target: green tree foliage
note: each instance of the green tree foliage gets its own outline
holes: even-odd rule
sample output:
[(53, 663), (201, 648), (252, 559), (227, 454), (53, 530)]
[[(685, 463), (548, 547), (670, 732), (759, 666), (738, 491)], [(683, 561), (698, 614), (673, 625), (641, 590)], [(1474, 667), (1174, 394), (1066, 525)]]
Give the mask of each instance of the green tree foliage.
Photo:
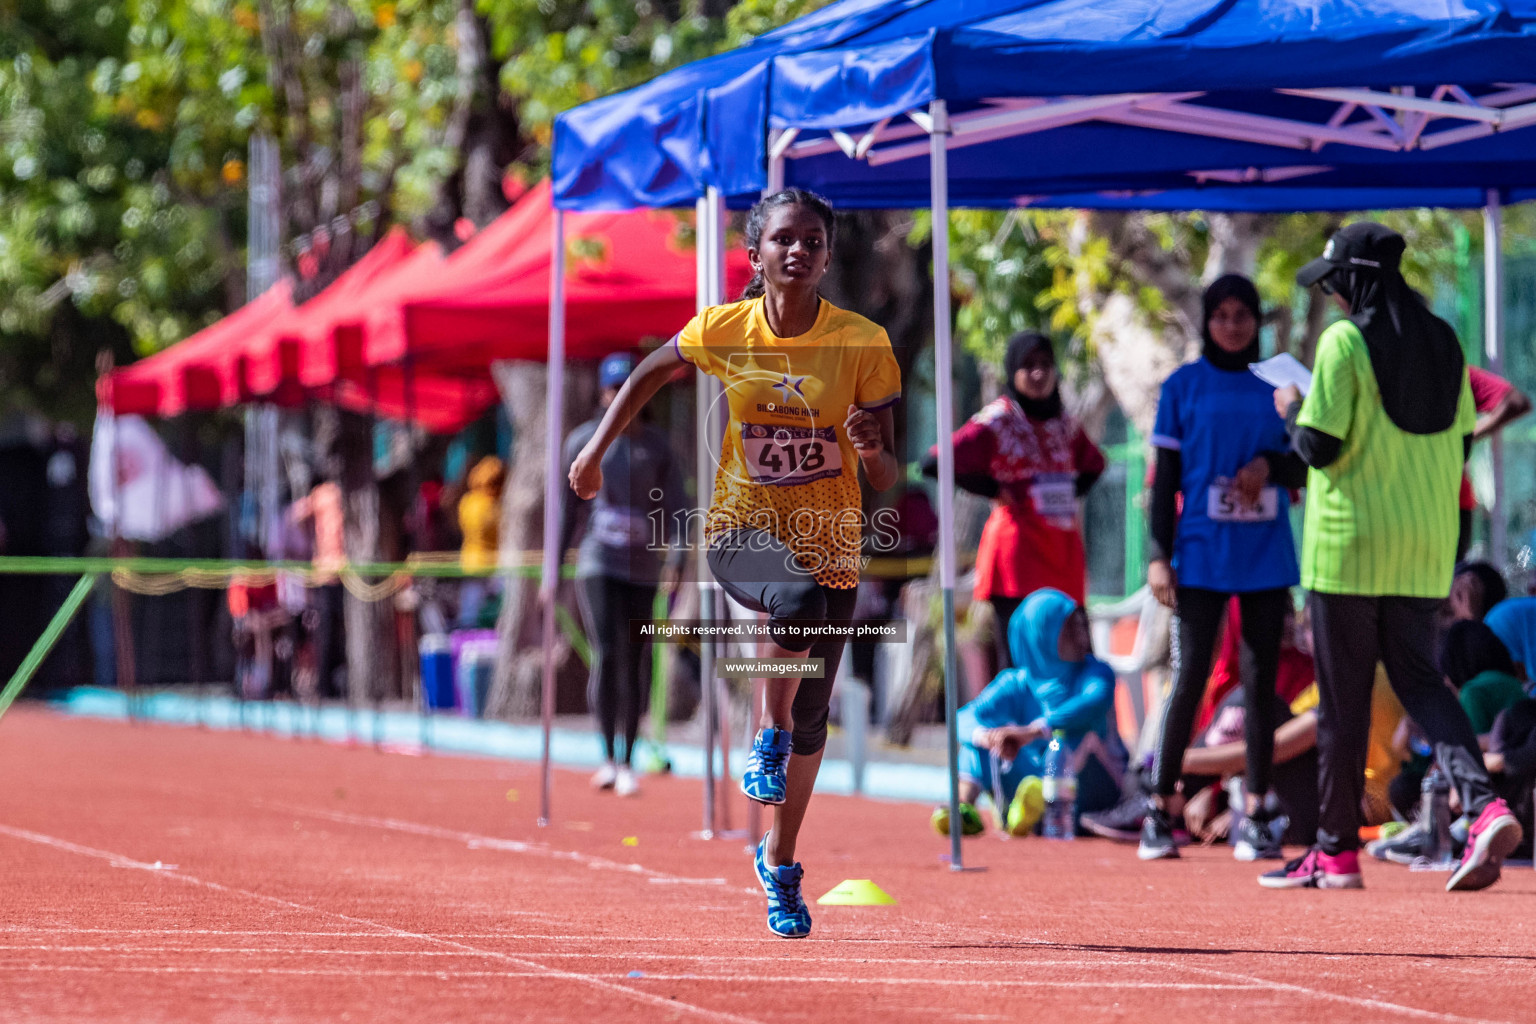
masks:
[[(64, 389), (75, 395), (75, 413), (88, 412), (91, 357), (103, 344), (118, 348), (118, 359), (163, 349), (244, 302), (248, 142), (256, 130), (276, 138), (283, 160), (284, 262), (319, 286), (347, 265), (389, 222), (424, 224), (456, 187), (472, 132), (466, 55), (489, 51), (489, 80), (503, 90), (491, 103), (511, 111), (513, 149), (499, 146), (497, 163), (527, 181), (545, 172), (552, 118), (566, 108), (731, 46), (825, 4), (826, 0), (393, 0), (0, 0), (0, 390), (0, 401), (56, 409)], [(466, 46), (466, 28), (482, 37)]]
[(673, 67), (742, 45), (752, 38), (825, 5), (831, 0), (743, 0), (735, 4), (718, 0), (479, 0), (478, 9), (491, 27), (491, 54), (502, 62), (500, 80), (504, 91), (517, 102), (519, 121), (536, 146), (524, 155), (529, 164), (546, 168), (553, 119), (564, 110), (596, 98), (641, 84)]
[(374, 233), (392, 216), (412, 217), (428, 207), (453, 158), (436, 143), (455, 92), (451, 2), (333, 4), (311, 0), (262, 0), (261, 4), (215, 0), (11, 0), (0, 4), (0, 364), (7, 402), (55, 410), (62, 387), (88, 396), (90, 356), (105, 341), (144, 354), (179, 340), (243, 302), (247, 142), (255, 129), (275, 134), (291, 172), (284, 184), (289, 236), (319, 234), (319, 257), (337, 249), (348, 263), (359, 247), (330, 244), (353, 229)]
[[(177, 182), (167, 171), (177, 155), (165, 127), (167, 105), (148, 91), (145, 65), (130, 58), (139, 45), (129, 6), (55, 0), (0, 5), (0, 362), (6, 403), (52, 410), (82, 375), (88, 383), (95, 347), (130, 337), (148, 349), (176, 340), (221, 300), (225, 269), (235, 262), (223, 245), (218, 211), (184, 202)], [(169, 49), (169, 41), (145, 35), (142, 45)]]

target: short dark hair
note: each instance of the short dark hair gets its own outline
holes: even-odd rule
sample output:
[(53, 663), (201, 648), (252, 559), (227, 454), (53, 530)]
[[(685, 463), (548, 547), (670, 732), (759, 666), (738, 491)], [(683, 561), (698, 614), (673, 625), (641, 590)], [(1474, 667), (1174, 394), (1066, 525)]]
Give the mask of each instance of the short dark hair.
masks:
[(1469, 575), (1475, 576), (1482, 588), (1484, 601), (1483, 609), (1484, 613), (1508, 597), (1508, 588), (1501, 574), (1492, 564), (1480, 561), (1460, 563), (1455, 570), (1454, 576)]

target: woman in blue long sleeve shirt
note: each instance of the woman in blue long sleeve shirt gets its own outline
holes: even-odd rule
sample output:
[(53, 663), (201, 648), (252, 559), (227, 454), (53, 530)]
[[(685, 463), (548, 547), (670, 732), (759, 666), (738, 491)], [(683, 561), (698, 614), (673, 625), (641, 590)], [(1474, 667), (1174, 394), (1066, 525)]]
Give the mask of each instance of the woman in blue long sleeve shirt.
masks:
[[(1094, 762), (1080, 756), (1079, 810), (1091, 810), (1112, 805), (1118, 795), (1115, 762), (1110, 716), (1116, 683), (1111, 669), (1092, 655), (1086, 612), (1064, 593), (1053, 589), (1041, 589), (1028, 596), (1007, 623), (1010, 650), (1016, 667), (1002, 671), (977, 698), (960, 709), (957, 724), (961, 741), (960, 770), (963, 832), (974, 835), (983, 829), (973, 804), (982, 791), (998, 793), (1008, 802), (1007, 828), (1016, 835), (1031, 832), (1040, 813), (1039, 780), (1048, 739), (1057, 730), (1062, 730), (1073, 749), (1100, 753)], [(947, 834), (949, 824), (947, 807), (934, 812), (934, 827)], [(998, 762), (1008, 766), (998, 784), (993, 767)], [(1096, 740), (1083, 746), (1090, 733)]]

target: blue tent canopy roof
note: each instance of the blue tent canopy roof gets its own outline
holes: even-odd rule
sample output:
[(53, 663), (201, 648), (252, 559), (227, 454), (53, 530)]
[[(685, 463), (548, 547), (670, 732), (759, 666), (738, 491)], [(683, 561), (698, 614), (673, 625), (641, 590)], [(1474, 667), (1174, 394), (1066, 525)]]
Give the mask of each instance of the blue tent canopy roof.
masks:
[(775, 145), (785, 158), (785, 182), (811, 184), (846, 206), (919, 206), (928, 201), (927, 133), (920, 123), (930, 100), (945, 99), (954, 118), (950, 163), (951, 194), (956, 205), (1119, 205), (1128, 192), (1208, 209), (1338, 209), (1403, 205), (1480, 206), (1483, 188), (1498, 188), (1512, 202), (1536, 184), (1536, 89), (1521, 84), (1536, 80), (1536, 0), (1168, 0), (1159, 4), (1108, 0), (843, 0), (725, 55), (686, 66), (640, 88), (570, 110), (556, 121), (554, 164), (557, 203), (567, 208), (684, 204), (714, 185), (740, 206), (764, 187)]

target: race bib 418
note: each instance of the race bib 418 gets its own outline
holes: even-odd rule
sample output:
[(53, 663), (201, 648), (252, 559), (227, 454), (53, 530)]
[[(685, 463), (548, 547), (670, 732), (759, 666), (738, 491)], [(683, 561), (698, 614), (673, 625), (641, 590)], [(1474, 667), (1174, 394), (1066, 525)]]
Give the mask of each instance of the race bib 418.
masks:
[(799, 485), (842, 475), (842, 458), (834, 427), (775, 426), (747, 423), (741, 425), (743, 446), (749, 472), (755, 483), (778, 485)]

